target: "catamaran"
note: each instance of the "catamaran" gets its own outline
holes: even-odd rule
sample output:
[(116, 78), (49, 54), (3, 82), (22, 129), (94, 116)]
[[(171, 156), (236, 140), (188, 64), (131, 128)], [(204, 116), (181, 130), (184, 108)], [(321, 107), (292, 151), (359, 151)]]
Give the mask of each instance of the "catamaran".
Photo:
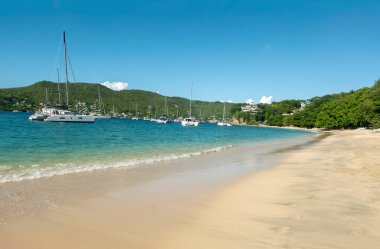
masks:
[(88, 123), (94, 123), (95, 117), (91, 115), (87, 115), (79, 114), (78, 113), (67, 110), (56, 110), (53, 114), (47, 117), (44, 121), (47, 122), (69, 122)]
[(189, 113), (189, 117), (188, 117), (181, 121), (181, 125), (184, 126), (198, 126), (199, 122), (199, 121), (196, 120), (194, 116), (193, 118), (191, 115), (192, 110), (191, 106), (192, 108), (191, 102), (192, 104), (192, 88), (193, 84), (192, 82), (191, 89), (190, 104)]
[(225, 103), (224, 101), (223, 116), (222, 120), (217, 123), (218, 126), (231, 126), (225, 118)]
[(52, 110), (52, 114), (48, 116), (43, 120), (46, 122), (68, 122), (89, 123), (94, 123), (95, 117), (92, 115), (85, 115), (81, 114), (68, 110), (69, 103), (68, 78), (67, 54), (67, 50), (66, 41), (65, 30), (63, 33), (64, 51), (65, 66), (66, 78), (66, 84), (65, 82), (66, 90), (66, 104), (65, 108), (60, 109), (56, 108)]

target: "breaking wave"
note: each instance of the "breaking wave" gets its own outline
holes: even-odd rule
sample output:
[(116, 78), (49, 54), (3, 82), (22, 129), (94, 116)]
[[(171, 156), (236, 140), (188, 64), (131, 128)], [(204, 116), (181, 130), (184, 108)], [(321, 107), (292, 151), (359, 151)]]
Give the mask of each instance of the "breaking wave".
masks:
[(0, 165), (1, 172), (0, 177), (0, 183), (14, 182), (19, 181), (36, 179), (76, 173), (87, 172), (96, 170), (124, 168), (125, 169), (130, 169), (135, 168), (141, 165), (173, 160), (198, 156), (210, 153), (222, 151), (232, 148), (232, 145), (217, 147), (200, 151), (186, 153), (170, 154), (142, 159), (133, 159), (108, 163), (102, 163), (92, 162), (78, 165), (73, 163), (59, 163), (49, 167), (42, 167), (37, 164), (26, 166), (21, 165), (16, 169), (12, 166)]

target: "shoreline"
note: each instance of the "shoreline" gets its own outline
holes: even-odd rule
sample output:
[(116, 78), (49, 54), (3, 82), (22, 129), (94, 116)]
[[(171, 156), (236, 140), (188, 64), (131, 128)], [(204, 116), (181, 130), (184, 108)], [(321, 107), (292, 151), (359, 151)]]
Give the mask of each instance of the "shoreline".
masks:
[(293, 126), (274, 126), (261, 124), (257, 125), (239, 124), (232, 124), (235, 126), (246, 126), (250, 127), (251, 126), (255, 127), (274, 128), (284, 129), (297, 130), (307, 131), (309, 132), (322, 134), (323, 133), (330, 133), (344, 131), (368, 131), (376, 133), (380, 132), (380, 128), (370, 129), (372, 128), (363, 127), (351, 129), (352, 128), (340, 129), (328, 129), (315, 127), (313, 128), (309, 128)]
[[(10, 182), (29, 180), (60, 175), (72, 174), (84, 172), (89, 172), (95, 170), (105, 170), (115, 168), (120, 168), (131, 169), (146, 164), (158, 163), (166, 161), (181, 159), (219, 151), (242, 145), (249, 144), (253, 145), (264, 142), (260, 137), (257, 141), (255, 135), (248, 139), (242, 139), (240, 142), (236, 141), (225, 140), (229, 143), (223, 142), (206, 144), (203, 146), (199, 145), (198, 148), (186, 148), (186, 146), (181, 149), (176, 149), (164, 150), (159, 154), (153, 150), (147, 153), (139, 150), (136, 156), (132, 154), (124, 154), (120, 148), (118, 154), (107, 153), (105, 159), (96, 156), (98, 152), (92, 151), (87, 152), (93, 155), (95, 159), (91, 161), (91, 156), (75, 153), (77, 160), (70, 160), (62, 162), (55, 160), (54, 156), (49, 160), (41, 160), (36, 157), (30, 157), (34, 163), (25, 164), (19, 160), (14, 163), (10, 161), (18, 158), (17, 154), (7, 158), (7, 154), (4, 154), (5, 159), (10, 162), (1, 163), (6, 166), (0, 169), (0, 184)], [(287, 138), (272, 138), (267, 140), (269, 143), (276, 140), (288, 139)], [(298, 136), (303, 136), (313, 133), (301, 131)], [(50, 155), (55, 155), (54, 151), (49, 151)], [(291, 138), (292, 130), (287, 132)], [(259, 129), (272, 129), (264, 127)], [(39, 149), (37, 155), (42, 152)], [(12, 151), (18, 151), (16, 149)], [(176, 147), (181, 148), (181, 146)]]
[(237, 126), (246, 126), (251, 127), (249, 126), (256, 127), (273, 128), (287, 129), (294, 130), (299, 130), (311, 132), (315, 133), (319, 133), (329, 131), (322, 128), (316, 128), (318, 127), (313, 128), (309, 128), (293, 126), (275, 126), (260, 124), (255, 125), (243, 124), (238, 124), (232, 123), (232, 125)]
[[(26, 172), (20, 172), (17, 174), (2, 176), (0, 176), (0, 184), (4, 184), (8, 183), (35, 180), (52, 177), (67, 175), (77, 174), (95, 171), (99, 170), (118, 169), (122, 169), (129, 170), (141, 166), (152, 164), (162, 163), (163, 162), (179, 160), (184, 158), (188, 158), (205, 155), (212, 153), (216, 153), (231, 149), (237, 146), (231, 145), (227, 145), (225, 146), (214, 147), (207, 149), (202, 150), (186, 152), (175, 154), (160, 156), (148, 157), (144, 159), (133, 159), (129, 161), (118, 161), (112, 162), (112, 166), (106, 163), (101, 164), (93, 163), (86, 163), (87, 167), (73, 168), (65, 168), (59, 171), (53, 168), (46, 169), (46, 168), (41, 169), (31, 172), (27, 175)], [(95, 164), (97, 166), (92, 166)]]
[[(69, 186), (65, 194), (74, 195), (60, 204), (58, 196), (45, 195), (55, 187), (44, 180), (40, 181), (39, 189), (47, 189), (45, 193), (40, 193), (48, 201), (57, 199), (56, 205), (42, 208), (42, 212), (32, 213), (30, 217), (7, 219), (5, 225), (0, 226), (0, 240), (11, 249), (26, 248), (69, 248), (198, 248), (359, 248), (374, 248), (380, 243), (380, 239), (376, 232), (380, 230), (380, 155), (375, 154), (380, 142), (380, 135), (366, 131), (340, 131), (302, 143), (275, 148), (268, 146), (252, 156), (252, 148), (241, 148), (170, 162), (129, 171), (111, 170), (104, 172), (93, 172), (75, 177), (56, 177), (62, 181), (56, 187)], [(10, 203), (0, 203), (0, 208)], [(71, 241), (65, 240), (68, 235)]]
[[(270, 158), (265, 163), (256, 158), (261, 154), (271, 153), (278, 150), (283, 150), (293, 145), (306, 144), (319, 138), (310, 135), (306, 135), (295, 139), (276, 140), (247, 146), (234, 146), (227, 149), (209, 153), (201, 153), (196, 155), (169, 160), (163, 160), (150, 163), (141, 164), (135, 167), (130, 168), (126, 167), (101, 169), (57, 175), (14, 181), (5, 182), (0, 184), (0, 226), (10, 220), (22, 218), (39, 214), (45, 210), (60, 208), (62, 206), (75, 204), (85, 199), (93, 198), (103, 194), (119, 189), (128, 188), (134, 185), (141, 184), (168, 176), (172, 174), (202, 171), (207, 167), (210, 171), (225, 167), (225, 164), (239, 163), (242, 158), (248, 158), (254, 164), (247, 167), (248, 173), (262, 167), (270, 166), (274, 159)], [(220, 157), (224, 159), (224, 163), (219, 165)], [(234, 174), (241, 174), (238, 169)], [(195, 161), (199, 166), (193, 165)], [(251, 155), (246, 153), (254, 153)]]

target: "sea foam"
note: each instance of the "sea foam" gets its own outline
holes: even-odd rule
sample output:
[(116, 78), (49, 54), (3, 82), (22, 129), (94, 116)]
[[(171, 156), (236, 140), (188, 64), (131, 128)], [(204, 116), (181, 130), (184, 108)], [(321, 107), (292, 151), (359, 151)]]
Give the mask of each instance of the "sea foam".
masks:
[(70, 163), (66, 164), (60, 163), (50, 167), (39, 167), (39, 165), (19, 166), (17, 170), (11, 170), (12, 167), (9, 167), (5, 165), (0, 166), (3, 169), (8, 169), (0, 175), (0, 183), (14, 182), (26, 180), (30, 180), (48, 177), (94, 171), (96, 170), (113, 169), (121, 168), (126, 169), (132, 169), (141, 165), (150, 164), (166, 161), (175, 160), (183, 158), (189, 158), (194, 156), (198, 156), (210, 153), (223, 151), (232, 148), (232, 145), (216, 147), (199, 151), (184, 153), (178, 153), (168, 154), (160, 156), (156, 156), (143, 159), (131, 159), (123, 161), (119, 161), (110, 163), (99, 163), (93, 162), (77, 165)]

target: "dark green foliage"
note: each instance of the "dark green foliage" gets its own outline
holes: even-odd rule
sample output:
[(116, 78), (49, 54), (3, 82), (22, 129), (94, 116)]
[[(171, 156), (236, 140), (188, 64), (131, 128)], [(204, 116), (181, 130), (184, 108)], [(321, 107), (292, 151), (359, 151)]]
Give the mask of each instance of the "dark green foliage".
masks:
[[(328, 129), (342, 129), (363, 127), (376, 128), (380, 128), (380, 80), (378, 80), (372, 88), (364, 88), (346, 93), (327, 95), (320, 97), (315, 97), (306, 102), (298, 100), (286, 100), (274, 103), (270, 105), (262, 104), (258, 104), (258, 112), (249, 114), (238, 111), (234, 113), (235, 117), (241, 118), (248, 123), (254, 124), (253, 120), (259, 123), (276, 126), (294, 126), (310, 128), (316, 127)], [(306, 108), (301, 108), (301, 102), (307, 103)]]
[(379, 105), (380, 96), (375, 84), (375, 86), (371, 88), (364, 88), (348, 93), (344, 93), (332, 95), (328, 95), (320, 98), (313, 98), (310, 104), (306, 107), (304, 111), (292, 115), (290, 124), (297, 126), (306, 127), (310, 128), (315, 127), (330, 129), (353, 128), (364, 127), (375, 128), (379, 127), (379, 123), (380, 117), (378, 107), (379, 109)]
[(290, 114), (291, 113), (295, 110), (300, 108), (301, 106), (301, 100), (282, 100), (284, 101), (276, 102), (275, 102), (271, 105), (273, 109), (279, 110), (277, 112)]
[(256, 119), (255, 115), (249, 112), (245, 112), (237, 111), (234, 116), (239, 120), (244, 122), (249, 125), (254, 125), (258, 124), (258, 123)]
[(239, 120), (243, 120), (247, 124), (253, 124), (251, 125), (263, 123), (268, 125), (277, 126), (284, 126), (285, 118), (283, 114), (287, 114), (291, 113), (295, 110), (300, 108), (301, 104), (301, 100), (283, 100), (285, 101), (275, 102), (271, 105), (267, 104), (258, 104), (258, 109), (256, 113), (248, 112), (243, 112), (236, 108), (231, 108), (232, 111), (236, 111), (234, 113), (235, 117)]
[(241, 109), (242, 104), (233, 104), (230, 109), (230, 112), (232, 115), (240, 111)]

